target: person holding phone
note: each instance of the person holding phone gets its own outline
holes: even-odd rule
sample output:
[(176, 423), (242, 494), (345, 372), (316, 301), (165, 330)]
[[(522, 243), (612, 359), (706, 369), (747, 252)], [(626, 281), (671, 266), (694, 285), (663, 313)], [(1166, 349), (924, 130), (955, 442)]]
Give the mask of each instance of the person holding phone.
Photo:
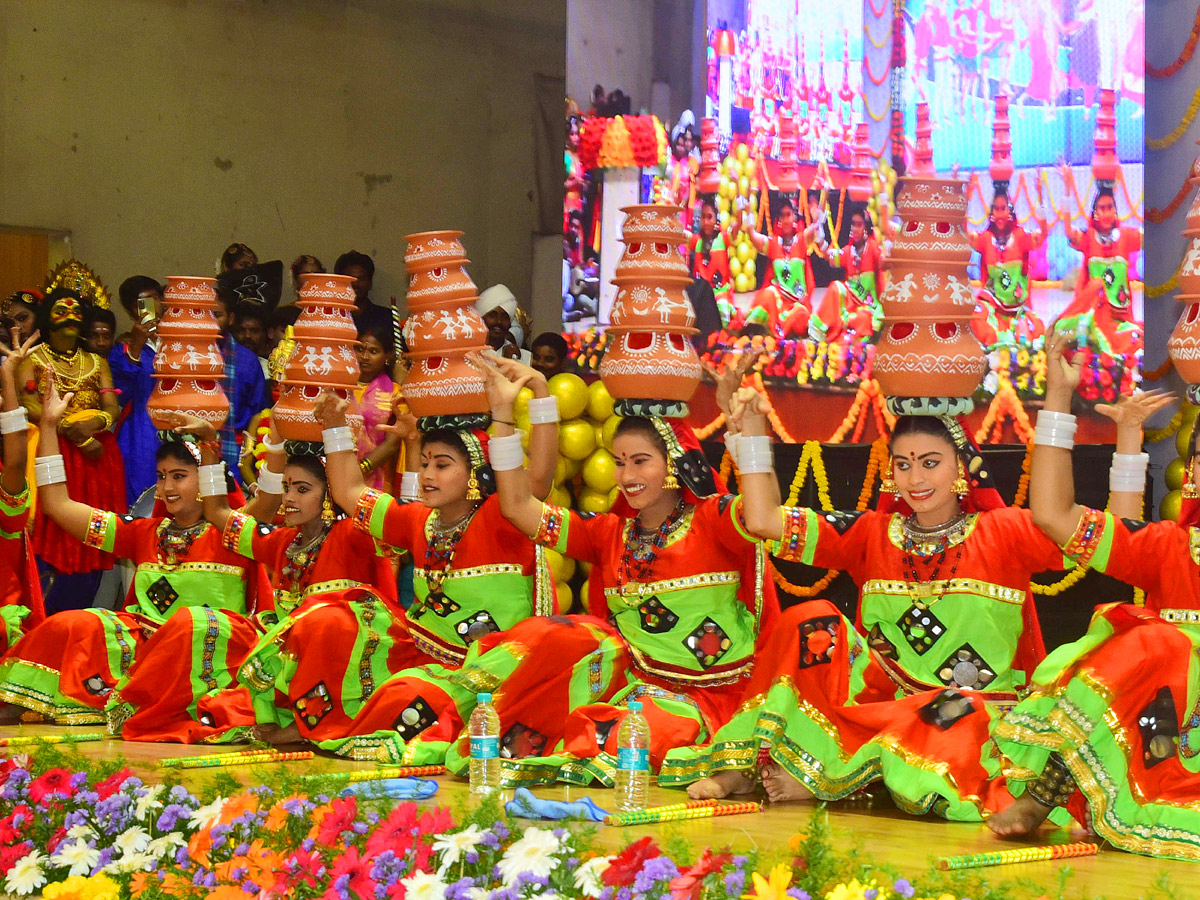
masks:
[(118, 293), (120, 302), (133, 321), (131, 331), (109, 352), (108, 361), (122, 408), (117, 431), (117, 442), (125, 460), (126, 499), (131, 506), (157, 481), (155, 456), (159, 443), (155, 429), (148, 416), (146, 405), (153, 389), (154, 356), (157, 349), (156, 328), (163, 309), (163, 286), (154, 278), (144, 275), (134, 275), (121, 283)]

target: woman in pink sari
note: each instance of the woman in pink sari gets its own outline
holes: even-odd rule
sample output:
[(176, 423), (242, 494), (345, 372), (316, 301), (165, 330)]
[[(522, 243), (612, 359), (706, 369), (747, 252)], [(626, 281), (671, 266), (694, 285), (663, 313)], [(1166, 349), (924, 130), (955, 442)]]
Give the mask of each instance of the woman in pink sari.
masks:
[(386, 427), (395, 421), (394, 402), (398, 392), (390, 374), (394, 361), (394, 340), (390, 326), (377, 323), (365, 323), (359, 332), (358, 358), (360, 378), (355, 394), (365, 424), (357, 443), (357, 451), (366, 487), (391, 493), (398, 459), (403, 447), (401, 439)]

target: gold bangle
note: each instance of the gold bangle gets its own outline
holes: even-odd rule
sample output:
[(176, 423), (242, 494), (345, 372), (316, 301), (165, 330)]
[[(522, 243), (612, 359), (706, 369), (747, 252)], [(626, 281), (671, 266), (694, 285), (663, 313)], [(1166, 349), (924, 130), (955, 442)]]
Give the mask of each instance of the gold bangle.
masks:
[(93, 435), (83, 442), (77, 445), (81, 449), (86, 448), (94, 444), (98, 444), (98, 442)]
[(369, 474), (374, 470), (375, 466), (369, 459), (362, 459), (359, 464), (363, 474)]

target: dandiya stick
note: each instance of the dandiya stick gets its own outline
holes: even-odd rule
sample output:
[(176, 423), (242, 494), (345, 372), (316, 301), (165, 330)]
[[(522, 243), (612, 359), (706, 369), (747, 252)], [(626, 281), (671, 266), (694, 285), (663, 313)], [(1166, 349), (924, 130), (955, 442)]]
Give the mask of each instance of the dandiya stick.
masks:
[(312, 759), (314, 755), (313, 751), (279, 752), (268, 751), (266, 752), (248, 752), (237, 754), (220, 754), (205, 756), (181, 757), (160, 761), (159, 765), (163, 768), (179, 768), (186, 769), (216, 767), (228, 767), (260, 763), (305, 760)]
[(106, 736), (100, 733), (83, 733), (75, 735), (15, 736), (7, 738), (0, 739), (0, 747), (19, 747), (32, 746), (42, 743), (55, 744), (73, 742), (86, 742), (103, 740)]
[(394, 778), (439, 775), (447, 773), (445, 766), (436, 765), (426, 766), (388, 767), (372, 770), (301, 775), (297, 780), (304, 781), (314, 781), (327, 780), (344, 783), (359, 783), (365, 781), (369, 781)]
[(938, 858), (937, 863), (938, 869), (947, 870), (993, 866), (998, 865), (1088, 856), (1098, 854), (1099, 846), (1093, 843), (1071, 843), (1011, 849), (991, 852)]
[(604, 820), (606, 824), (619, 824), (617, 820), (623, 815), (639, 815), (671, 813), (682, 810), (699, 808), (717, 805), (718, 801), (714, 799), (707, 799), (647, 808), (643, 810), (631, 811), (627, 813), (617, 813), (607, 816)]
[(746, 802), (721, 805), (709, 805), (659, 812), (648, 810), (620, 813), (605, 819), (606, 824), (623, 826), (628, 825), (649, 824), (760, 812), (762, 808), (758, 803)]

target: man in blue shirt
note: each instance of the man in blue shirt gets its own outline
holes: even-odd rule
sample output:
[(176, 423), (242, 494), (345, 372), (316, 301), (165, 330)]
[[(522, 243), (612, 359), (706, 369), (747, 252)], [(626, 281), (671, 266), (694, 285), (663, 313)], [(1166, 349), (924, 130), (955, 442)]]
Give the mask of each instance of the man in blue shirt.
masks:
[(144, 275), (138, 275), (124, 280), (118, 290), (120, 302), (133, 321), (133, 326), (124, 342), (118, 342), (109, 353), (108, 359), (115, 387), (120, 391), (119, 400), (123, 409), (117, 430), (117, 441), (125, 462), (127, 501), (131, 508), (143, 492), (156, 482), (155, 453), (159, 444), (156, 431), (148, 416), (146, 406), (154, 386), (154, 359), (157, 343), (155, 335), (157, 324), (163, 309), (163, 288), (155, 279)]
[(219, 301), (214, 312), (221, 331), (219, 346), (225, 363), (225, 379), (220, 383), (230, 403), (229, 415), (220, 432), (222, 458), (240, 481), (242, 476), (239, 470), (240, 440), (251, 419), (268, 405), (269, 400), (262, 368), (256, 353), (234, 340), (238, 294), (218, 285), (217, 296)]

